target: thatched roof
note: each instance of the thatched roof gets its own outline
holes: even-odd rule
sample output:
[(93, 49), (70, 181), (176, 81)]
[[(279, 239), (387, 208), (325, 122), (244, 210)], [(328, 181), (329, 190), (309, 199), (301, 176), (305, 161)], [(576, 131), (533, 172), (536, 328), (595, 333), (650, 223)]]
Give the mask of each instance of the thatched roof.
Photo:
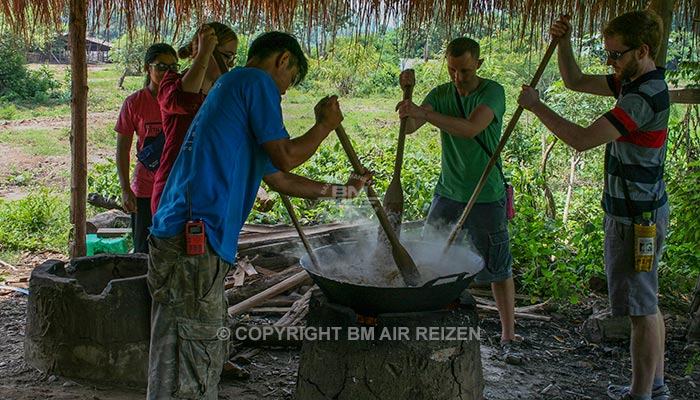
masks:
[[(233, 24), (242, 33), (251, 33), (261, 28), (291, 31), (295, 22), (302, 22), (308, 36), (317, 28), (332, 35), (337, 31), (339, 21), (351, 21), (357, 33), (376, 32), (381, 25), (402, 25), (408, 35), (418, 29), (437, 26), (460, 27), (489, 31), (500, 25), (511, 16), (522, 16), (523, 24), (514, 27), (521, 36), (534, 32), (546, 32), (552, 20), (562, 13), (570, 14), (576, 30), (582, 33), (598, 32), (601, 23), (624, 11), (647, 8), (650, 0), (466, 0), (462, 1), (448, 0), (144, 0), (82, 0), (87, 4), (88, 26), (108, 27), (115, 24), (123, 25), (129, 30), (138, 24), (154, 33), (177, 30), (203, 21), (218, 20)], [(36, 23), (60, 26), (68, 14), (69, 0), (0, 0), (0, 11), (15, 32), (29, 32)], [(700, 17), (700, 0), (676, 0), (674, 15), (678, 24), (690, 28)], [(492, 10), (501, 10), (493, 14)]]

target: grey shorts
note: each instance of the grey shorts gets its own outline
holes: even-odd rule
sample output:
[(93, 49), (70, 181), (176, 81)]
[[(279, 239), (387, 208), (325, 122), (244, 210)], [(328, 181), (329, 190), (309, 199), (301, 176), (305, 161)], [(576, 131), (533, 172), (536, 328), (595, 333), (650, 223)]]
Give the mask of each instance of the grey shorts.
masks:
[(627, 225), (617, 221), (605, 214), (604, 221), (605, 242), (604, 246), (605, 262), (608, 285), (609, 299), (613, 316), (643, 316), (656, 314), (658, 307), (658, 262), (662, 254), (663, 245), (668, 227), (668, 217), (660, 217), (656, 222), (656, 253), (651, 272), (636, 272), (634, 265), (634, 229), (632, 225)]
[[(505, 198), (497, 202), (481, 203), (476, 203), (472, 209), (458, 237), (456, 242), (461, 242), (475, 249), (484, 259), (485, 267), (475, 277), (475, 282), (479, 284), (500, 282), (512, 277), (512, 257), (510, 249), (510, 239), (507, 224), (505, 202)], [(428, 214), (423, 232), (423, 237), (430, 240), (436, 235), (447, 237), (460, 217), (467, 204), (435, 194)]]

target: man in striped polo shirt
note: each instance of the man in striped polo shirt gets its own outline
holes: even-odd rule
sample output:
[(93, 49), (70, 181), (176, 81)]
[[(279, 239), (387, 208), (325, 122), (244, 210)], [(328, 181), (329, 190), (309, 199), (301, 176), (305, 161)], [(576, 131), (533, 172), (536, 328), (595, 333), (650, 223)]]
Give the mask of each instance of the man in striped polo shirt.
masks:
[[(662, 21), (653, 11), (636, 11), (621, 15), (610, 21), (603, 30), (604, 44), (608, 63), (614, 71), (608, 76), (583, 74), (576, 62), (571, 44), (571, 26), (564, 16), (553, 25), (549, 33), (560, 38), (558, 50), (559, 69), (566, 87), (576, 91), (599, 95), (614, 96), (617, 100), (615, 107), (587, 127), (581, 127), (561, 117), (540, 101), (537, 93), (532, 87), (524, 86), (518, 100), (520, 105), (534, 113), (551, 132), (578, 151), (582, 151), (606, 144), (604, 190), (602, 204), (605, 214), (605, 260), (610, 302), (614, 316), (629, 315), (632, 322), (631, 343), (632, 381), (630, 386), (609, 385), (607, 394), (614, 399), (644, 399), (665, 400), (669, 398), (669, 391), (663, 380), (665, 328), (662, 315), (658, 308), (658, 262), (668, 225), (669, 207), (663, 178), (669, 114), (669, 96), (663, 69), (656, 67), (655, 62), (662, 36)], [(636, 272), (634, 257), (634, 223), (641, 222), (642, 213), (650, 213), (656, 225), (656, 247), (652, 269), (648, 272)]]

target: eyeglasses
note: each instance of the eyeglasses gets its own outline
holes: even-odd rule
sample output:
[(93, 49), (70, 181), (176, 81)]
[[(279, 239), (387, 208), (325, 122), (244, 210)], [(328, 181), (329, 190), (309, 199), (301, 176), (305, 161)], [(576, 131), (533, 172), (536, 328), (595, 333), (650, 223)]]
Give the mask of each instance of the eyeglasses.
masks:
[(235, 64), (237, 59), (237, 53), (223, 53), (219, 52), (225, 62), (230, 65)]
[(635, 49), (636, 48), (632, 47), (625, 50), (623, 51), (605, 50), (606, 54), (607, 52), (607, 57), (613, 61), (616, 61), (620, 59), (624, 54)]
[(151, 63), (153, 64), (148, 64), (152, 67), (157, 69), (158, 71), (163, 72), (169, 70), (172, 72), (178, 72), (180, 66), (176, 63), (172, 64), (156, 63)]

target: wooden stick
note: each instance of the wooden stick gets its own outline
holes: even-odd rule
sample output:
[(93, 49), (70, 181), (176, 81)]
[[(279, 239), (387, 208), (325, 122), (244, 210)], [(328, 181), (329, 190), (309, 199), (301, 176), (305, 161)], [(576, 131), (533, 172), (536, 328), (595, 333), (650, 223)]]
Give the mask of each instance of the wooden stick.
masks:
[[(500, 140), (497, 147), (489, 161), (474, 191), (461, 216), (448, 239), (443, 251), (443, 255), (446, 255), (448, 250), (458, 235), (476, 201), (500, 155), (508, 139), (515, 127), (520, 116), (524, 110), (522, 106), (518, 106)], [(559, 37), (553, 37), (537, 70), (530, 83), (530, 87), (535, 87), (544, 71), (558, 43)]]
[(288, 290), (301, 285), (311, 283), (312, 279), (306, 271), (302, 271), (275, 285), (227, 309), (230, 316), (235, 316), (247, 311), (268, 299)]
[(2, 260), (0, 260), (0, 265), (1, 265), (10, 269), (17, 271), (18, 269), (18, 268)]
[[(407, 118), (402, 118), (400, 124), (396, 155), (392, 179), (385, 193), (383, 204), (385, 209), (389, 214), (393, 214), (392, 227), (397, 234), (400, 235), (401, 222), (404, 205), (404, 196), (400, 178), (402, 168), (406, 134), (406, 128)], [(403, 101), (412, 99), (413, 86), (409, 84), (402, 87), (403, 93)], [(413, 70), (407, 70), (407, 73), (413, 74)]]
[[(515, 312), (514, 314), (516, 318), (523, 319), (535, 320), (544, 321), (550, 321), (552, 317), (535, 314), (522, 312)], [(498, 313), (498, 309), (494, 306), (490, 306), (479, 304), (477, 304), (477, 309), (488, 312), (494, 313)]]
[(288, 196), (282, 193), (278, 192), (287, 211), (299, 236), (316, 271), (320, 271), (320, 265), (318, 260), (309, 242), (308, 241), (298, 220), (292, 204)]
[[(416, 265), (409, 253), (400, 242), (382, 205), (378, 198), (376, 193), (371, 185), (365, 185), (365, 189), (369, 200), (374, 209), (378, 219), (392, 247), (392, 255), (397, 266), (405, 282), (410, 286), (417, 286), (420, 282), (420, 274), (417, 269)], [(353, 167), (355, 173), (359, 175), (363, 175), (365, 170), (362, 166), (352, 145), (342, 125), (340, 125), (336, 130), (337, 135)]]
[[(550, 301), (545, 301), (545, 302), (528, 306), (516, 307), (513, 309), (517, 312), (531, 313), (532, 312), (541, 310), (545, 308)], [(496, 306), (496, 302), (479, 297), (473, 296), (477, 303), (489, 306)]]
[[(476, 296), (484, 296), (493, 297), (493, 292), (490, 290), (486, 290), (471, 288), (467, 290), (471, 295)], [(519, 294), (515, 293), (515, 300), (523, 300), (540, 302), (540, 298)]]

